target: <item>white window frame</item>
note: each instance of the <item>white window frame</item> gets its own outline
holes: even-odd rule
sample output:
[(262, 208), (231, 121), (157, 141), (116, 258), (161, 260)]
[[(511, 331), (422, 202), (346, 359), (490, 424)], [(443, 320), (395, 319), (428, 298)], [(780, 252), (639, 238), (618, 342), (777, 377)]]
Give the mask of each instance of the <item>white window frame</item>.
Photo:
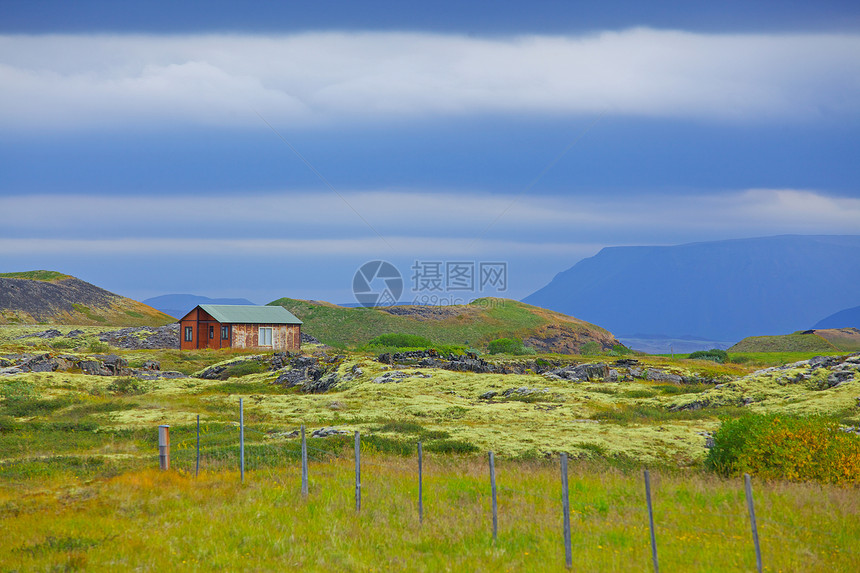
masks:
[[(262, 327), (258, 327), (258, 345), (262, 347), (273, 347), (273, 327), (264, 327), (260, 326)], [(264, 340), (264, 333), (268, 334), (267, 335), (267, 341)]]

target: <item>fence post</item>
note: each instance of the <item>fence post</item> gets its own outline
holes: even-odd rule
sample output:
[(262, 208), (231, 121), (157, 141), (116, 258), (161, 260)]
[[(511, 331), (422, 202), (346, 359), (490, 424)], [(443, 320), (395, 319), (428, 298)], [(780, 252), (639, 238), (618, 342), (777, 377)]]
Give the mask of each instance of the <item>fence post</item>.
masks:
[(355, 503), (357, 513), (361, 508), (361, 488), (360, 465), (360, 435), (359, 431), (355, 431)]
[(303, 497), (308, 497), (308, 469), (307, 448), (305, 430), (305, 426), (301, 424), (301, 446), (302, 468), (302, 479), (301, 492)]
[(419, 523), (423, 523), (423, 457), (422, 442), (417, 442), (418, 456), (419, 484), (418, 495)]
[(497, 512), (497, 498), (496, 481), (494, 459), (494, 454), (491, 450), (489, 453), (489, 463), (491, 487), (492, 507), (493, 542), (497, 540), (498, 521)]
[(168, 470), (170, 463), (170, 454), (169, 425), (158, 425), (158, 445), (160, 469), (163, 470)]
[(744, 475), (746, 497), (751, 524), (752, 534), (755, 549), (757, 569), (758, 573), (762, 573), (762, 561), (754, 506), (750, 475), (746, 472)]
[(659, 569), (657, 551), (655, 530), (651, 495), (650, 478), (649, 470), (645, 469), (644, 472), (647, 506), (648, 512), (652, 554), (652, 560), (655, 573), (659, 573)]
[(244, 429), (243, 406), (243, 398), (240, 397), (240, 465), (240, 470), (241, 482), (244, 483), (245, 464), (244, 449)]
[(568, 476), (568, 457), (567, 453), (561, 453), (561, 467), (562, 489), (563, 521), (563, 530), (565, 549), (565, 564), (567, 569), (572, 569), (572, 556), (571, 535), (570, 522), (569, 499)]
[(196, 478), (199, 474), (200, 452), (200, 417), (198, 413), (197, 417), (196, 436), (196, 455), (195, 474)]

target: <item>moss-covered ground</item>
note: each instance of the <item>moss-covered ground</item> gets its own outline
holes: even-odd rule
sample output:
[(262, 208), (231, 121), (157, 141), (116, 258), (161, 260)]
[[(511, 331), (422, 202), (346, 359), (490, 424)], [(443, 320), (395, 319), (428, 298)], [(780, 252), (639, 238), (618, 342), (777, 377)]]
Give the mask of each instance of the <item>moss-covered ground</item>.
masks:
[[(740, 484), (702, 474), (707, 438), (724, 417), (747, 411), (821, 413), (851, 423), (860, 422), (860, 380), (855, 378), (827, 390), (803, 368), (758, 373), (755, 358), (740, 364), (640, 356), (640, 364), (681, 375), (714, 378), (714, 383), (678, 384), (637, 379), (623, 382), (575, 382), (534, 374), (479, 374), (408, 367), (398, 382), (375, 382), (392, 368), (361, 352), (347, 351), (338, 368), (343, 381), (326, 394), (307, 394), (272, 384), (278, 374), (264, 371), (222, 380), (187, 378), (118, 383), (117, 379), (70, 372), (32, 373), (0, 378), (0, 522), (7, 533), (0, 542), (0, 567), (7, 569), (179, 569), (320, 570), (551, 570), (564, 564), (558, 550), (556, 453), (570, 452), (577, 468), (572, 484), (578, 557), (588, 571), (639, 570), (648, 568), (647, 532), (638, 470), (645, 465), (657, 471), (658, 534), (669, 570), (749, 570), (752, 565)], [(764, 548), (770, 570), (853, 570), (860, 496), (853, 490), (798, 484), (763, 484)], [(136, 365), (155, 358), (166, 369), (190, 373), (246, 355), (228, 352), (130, 351), (110, 349)], [(487, 529), (484, 457), (489, 449), (499, 455), (504, 507), (500, 541), (492, 543)], [(296, 497), (297, 430), (303, 424), (308, 432), (331, 427), (343, 434), (310, 439), (313, 494), (307, 502)], [(368, 465), (365, 475), (367, 509), (357, 519), (351, 511), (351, 447), (353, 431), (360, 431)], [(421, 440), (428, 454), (428, 521), (419, 528), (411, 501), (415, 444)], [(23, 350), (59, 353), (48, 339), (14, 339), (27, 331), (23, 326), (0, 329), (0, 355)], [(174, 472), (156, 474), (156, 426), (171, 425)], [(243, 398), (248, 479), (244, 488), (237, 483), (239, 398)], [(193, 480), (196, 420), (200, 415), (203, 477)], [(615, 358), (543, 356), (551, 360), (611, 362)], [(66, 352), (88, 353), (86, 344)], [(99, 329), (85, 330), (84, 341)]]

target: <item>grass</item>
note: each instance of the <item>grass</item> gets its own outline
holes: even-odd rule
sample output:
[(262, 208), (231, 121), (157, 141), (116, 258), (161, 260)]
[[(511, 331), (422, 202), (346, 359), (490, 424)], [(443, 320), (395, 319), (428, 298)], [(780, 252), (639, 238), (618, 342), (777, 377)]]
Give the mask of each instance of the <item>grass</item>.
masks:
[(745, 338), (728, 349), (730, 354), (741, 352), (835, 352), (840, 351), (830, 341), (816, 334), (809, 334), (793, 333), (793, 334), (773, 336), (758, 336)]
[(303, 330), (327, 344), (340, 348), (360, 348), (381, 335), (405, 332), (427, 340), (436, 345), (459, 346), (477, 345), (484, 346), (494, 339), (512, 337), (525, 339), (534, 334), (538, 329), (553, 325), (576, 335), (608, 337), (609, 333), (601, 328), (570, 317), (507, 299), (479, 299), (467, 305), (449, 308), (459, 309), (460, 314), (439, 320), (420, 320), (412, 317), (389, 314), (383, 310), (371, 308), (349, 308), (292, 299), (282, 298), (268, 304), (283, 306), (304, 320)]
[(54, 271), (40, 270), (33, 271), (16, 272), (4, 273), (0, 273), (0, 278), (11, 278), (33, 280), (48, 282), (55, 282), (67, 279), (72, 277), (68, 275)]
[[(361, 512), (354, 508), (351, 458), (341, 457), (310, 465), (310, 497), (302, 499), (297, 466), (249, 471), (243, 486), (236, 470), (193, 474), (142, 469), (92, 481), (71, 477), (46, 492), (44, 480), (37, 475), (0, 489), (0, 568), (24, 570), (127, 570), (388, 571), (564, 571), (557, 463), (496, 460), (499, 499), (499, 540), (492, 541), (489, 507), (490, 495), (485, 457), (453, 457), (427, 453), (424, 464), (424, 522), (419, 524), (416, 503), (416, 458), (363, 453)], [(736, 571), (749, 571), (755, 565), (741, 480), (723, 480), (709, 475), (651, 472), (660, 567), (672, 571)], [(860, 534), (860, 499), (853, 490), (805, 485), (754, 483), (764, 565), (769, 571), (854, 571), (857, 560), (856, 540)], [(571, 528), (578, 571), (648, 570), (651, 562), (642, 476), (582, 461), (570, 469)]]

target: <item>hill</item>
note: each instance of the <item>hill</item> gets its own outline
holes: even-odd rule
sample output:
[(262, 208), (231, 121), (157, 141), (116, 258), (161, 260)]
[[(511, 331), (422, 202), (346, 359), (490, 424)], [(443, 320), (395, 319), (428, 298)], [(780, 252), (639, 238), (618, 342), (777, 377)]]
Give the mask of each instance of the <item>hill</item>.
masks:
[(786, 335), (774, 336), (758, 336), (746, 338), (729, 348), (730, 352), (847, 352), (860, 350), (860, 331), (856, 328), (844, 328), (842, 329), (821, 329), (801, 331)]
[(168, 294), (146, 299), (141, 302), (150, 306), (163, 313), (178, 319), (182, 317), (195, 307), (201, 304), (244, 305), (254, 305), (255, 303), (243, 298), (211, 298), (204, 296), (189, 294)]
[(174, 322), (172, 318), (144, 304), (108, 291), (74, 277), (53, 271), (29, 271), (25, 272), (0, 274), (0, 324), (27, 324), (38, 323), (119, 326), (158, 326)]
[(601, 324), (623, 338), (631, 333), (661, 333), (669, 337), (695, 336), (716, 340), (738, 340), (754, 334), (780, 334), (807, 328), (820, 318), (856, 303), (860, 272), (860, 236), (798, 236), (792, 235), (658, 247), (616, 247), (606, 248), (559, 274), (546, 286), (525, 298), (525, 302), (576, 316), (593, 323)]
[(576, 318), (509, 299), (489, 298), (479, 299), (469, 304), (442, 307), (405, 305), (381, 308), (347, 308), (323, 302), (282, 298), (268, 304), (283, 306), (304, 321), (303, 331), (330, 345), (342, 347), (357, 347), (384, 333), (408, 333), (422, 336), (438, 344), (470, 345), (484, 347), (489, 341), (499, 338), (516, 337), (538, 351), (571, 354), (580, 352), (584, 343), (593, 342), (606, 351), (619, 343), (609, 331)]
[(846, 309), (835, 313), (821, 320), (812, 327), (815, 329), (829, 329), (849, 327), (856, 327), (860, 328), (860, 306)]

